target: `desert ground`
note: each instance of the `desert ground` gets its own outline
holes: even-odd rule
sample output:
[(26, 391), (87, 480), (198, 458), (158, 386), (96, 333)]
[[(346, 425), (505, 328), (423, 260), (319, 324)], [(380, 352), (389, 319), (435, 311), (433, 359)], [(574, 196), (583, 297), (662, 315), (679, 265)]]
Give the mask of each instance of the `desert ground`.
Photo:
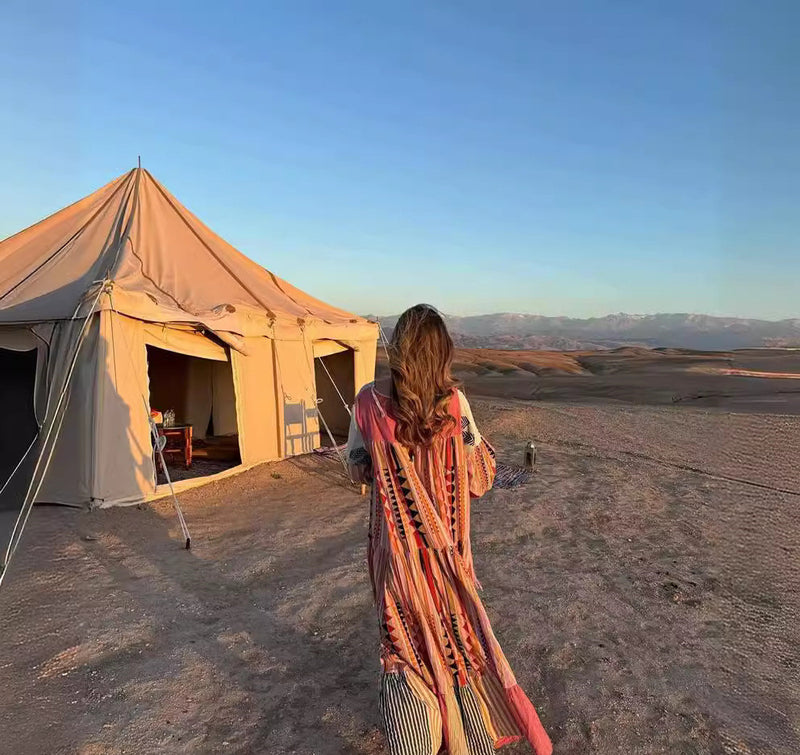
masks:
[[(478, 349), (460, 349), (455, 365), (459, 375), (473, 393), (502, 397), (514, 397), (537, 401), (567, 401), (575, 403), (638, 404), (723, 409), (727, 411), (785, 414), (800, 414), (800, 349), (742, 350), (730, 352), (706, 352), (672, 349), (655, 350), (628, 347), (608, 351), (578, 352), (514, 351)], [(385, 360), (379, 352), (381, 367)]]
[[(473, 505), (473, 546), (484, 599), (501, 643), (561, 755), (790, 754), (800, 753), (800, 472), (798, 381), (722, 375), (713, 367), (796, 373), (799, 354), (720, 357), (646, 354), (568, 355), (549, 373), (529, 355), (461, 352), (459, 366), (479, 424), (506, 463), (521, 462), (524, 442), (532, 438), (538, 448), (536, 474), (524, 487), (493, 491)], [(378, 717), (377, 631), (365, 562), (367, 507), (334, 460), (308, 455), (269, 465), (184, 494), (180, 500), (193, 535), (192, 551), (184, 551), (171, 503), (90, 512), (44, 506), (36, 509), (0, 596), (0, 628), (5, 646), (0, 659), (0, 752), (12, 755), (159, 753), (266, 753), (270, 755), (386, 755)], [(521, 744), (502, 752), (528, 752)]]

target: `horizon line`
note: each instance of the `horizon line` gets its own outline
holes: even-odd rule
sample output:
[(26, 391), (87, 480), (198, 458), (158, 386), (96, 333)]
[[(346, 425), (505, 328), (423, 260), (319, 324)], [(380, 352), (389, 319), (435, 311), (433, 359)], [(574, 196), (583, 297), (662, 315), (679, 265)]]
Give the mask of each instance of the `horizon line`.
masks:
[[(613, 317), (649, 318), (669, 316), (702, 317), (719, 320), (735, 320), (761, 322), (774, 324), (783, 323), (800, 323), (800, 316), (775, 319), (770, 319), (762, 317), (735, 315), (713, 315), (701, 312), (670, 312), (666, 311), (651, 313), (611, 312), (604, 315), (585, 316), (565, 315), (544, 315), (532, 312), (496, 311), (476, 314), (459, 315), (441, 312), (444, 317), (465, 319), (469, 318), (499, 316), (510, 315), (524, 317), (534, 317), (546, 319), (588, 320), (605, 319)], [(387, 319), (399, 316), (399, 313), (387, 315), (379, 315), (371, 313), (361, 315), (366, 318)]]

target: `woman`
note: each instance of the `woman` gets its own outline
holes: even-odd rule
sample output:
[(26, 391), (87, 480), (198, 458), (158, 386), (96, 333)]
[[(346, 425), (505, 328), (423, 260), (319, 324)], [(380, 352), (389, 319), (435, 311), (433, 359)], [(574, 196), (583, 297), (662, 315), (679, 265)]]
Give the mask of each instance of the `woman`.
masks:
[(495, 472), (494, 452), (476, 428), (470, 408), (451, 373), (454, 346), (440, 315), (429, 305), (418, 305), (406, 311), (398, 320), (389, 350), (390, 379), (365, 386), (356, 399), (348, 444), (348, 458), (353, 479), (372, 484), (369, 542), (369, 567), (381, 628), (381, 709), (391, 755), (437, 755), (441, 749), (450, 755), (491, 755), (497, 747), (524, 738), (532, 744), (537, 755), (549, 755), (553, 749), (533, 707), (519, 686), (494, 636), (478, 594), (469, 539), (470, 497), (479, 497), (491, 487)]

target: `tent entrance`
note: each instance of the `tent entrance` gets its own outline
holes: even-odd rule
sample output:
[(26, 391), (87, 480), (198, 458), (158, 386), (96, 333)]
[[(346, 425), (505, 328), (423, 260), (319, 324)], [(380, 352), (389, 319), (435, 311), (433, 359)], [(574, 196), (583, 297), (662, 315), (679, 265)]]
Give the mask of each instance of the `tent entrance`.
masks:
[[(0, 488), (3, 486), (22, 459), (36, 436), (38, 428), (34, 407), (34, 401), (37, 366), (37, 350), (19, 351), (0, 348), (0, 411), (2, 415), (0, 422)], [(18, 508), (24, 495), (35, 460), (35, 452), (31, 452), (0, 497), (0, 509)]]
[[(175, 416), (175, 428), (160, 430), (167, 436), (166, 459), (172, 481), (191, 479), (216, 474), (241, 464), (235, 393), (232, 370), (226, 354), (225, 360), (204, 358), (171, 351), (148, 345), (147, 354), (151, 409), (163, 414), (171, 409)], [(156, 464), (158, 484), (164, 484), (166, 480), (160, 462)]]
[[(342, 401), (352, 408), (355, 398), (355, 353), (353, 349), (347, 348), (334, 353), (314, 358), (316, 392), (317, 398), (321, 400), (318, 405), (320, 414), (331, 431), (337, 443), (344, 443), (347, 439), (350, 421), (350, 416)], [(320, 429), (320, 440), (322, 445), (330, 445), (330, 440), (323, 425)]]

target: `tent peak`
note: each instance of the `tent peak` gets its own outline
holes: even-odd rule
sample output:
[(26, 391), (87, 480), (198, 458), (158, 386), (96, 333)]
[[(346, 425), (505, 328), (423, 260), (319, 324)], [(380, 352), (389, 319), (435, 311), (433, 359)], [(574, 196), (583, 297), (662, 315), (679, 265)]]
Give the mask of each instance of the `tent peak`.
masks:
[[(351, 324), (354, 315), (321, 301), (289, 284), (227, 243), (182, 205), (141, 163), (138, 155), (136, 166), (92, 194), (0, 243), (0, 322), (68, 319), (94, 282), (105, 277), (115, 281), (117, 304), (127, 297), (126, 314), (153, 322), (202, 322), (208, 319), (233, 331), (251, 331), (262, 317), (289, 322), (302, 318), (337, 325)], [(236, 307), (234, 312), (218, 309), (222, 303)]]

